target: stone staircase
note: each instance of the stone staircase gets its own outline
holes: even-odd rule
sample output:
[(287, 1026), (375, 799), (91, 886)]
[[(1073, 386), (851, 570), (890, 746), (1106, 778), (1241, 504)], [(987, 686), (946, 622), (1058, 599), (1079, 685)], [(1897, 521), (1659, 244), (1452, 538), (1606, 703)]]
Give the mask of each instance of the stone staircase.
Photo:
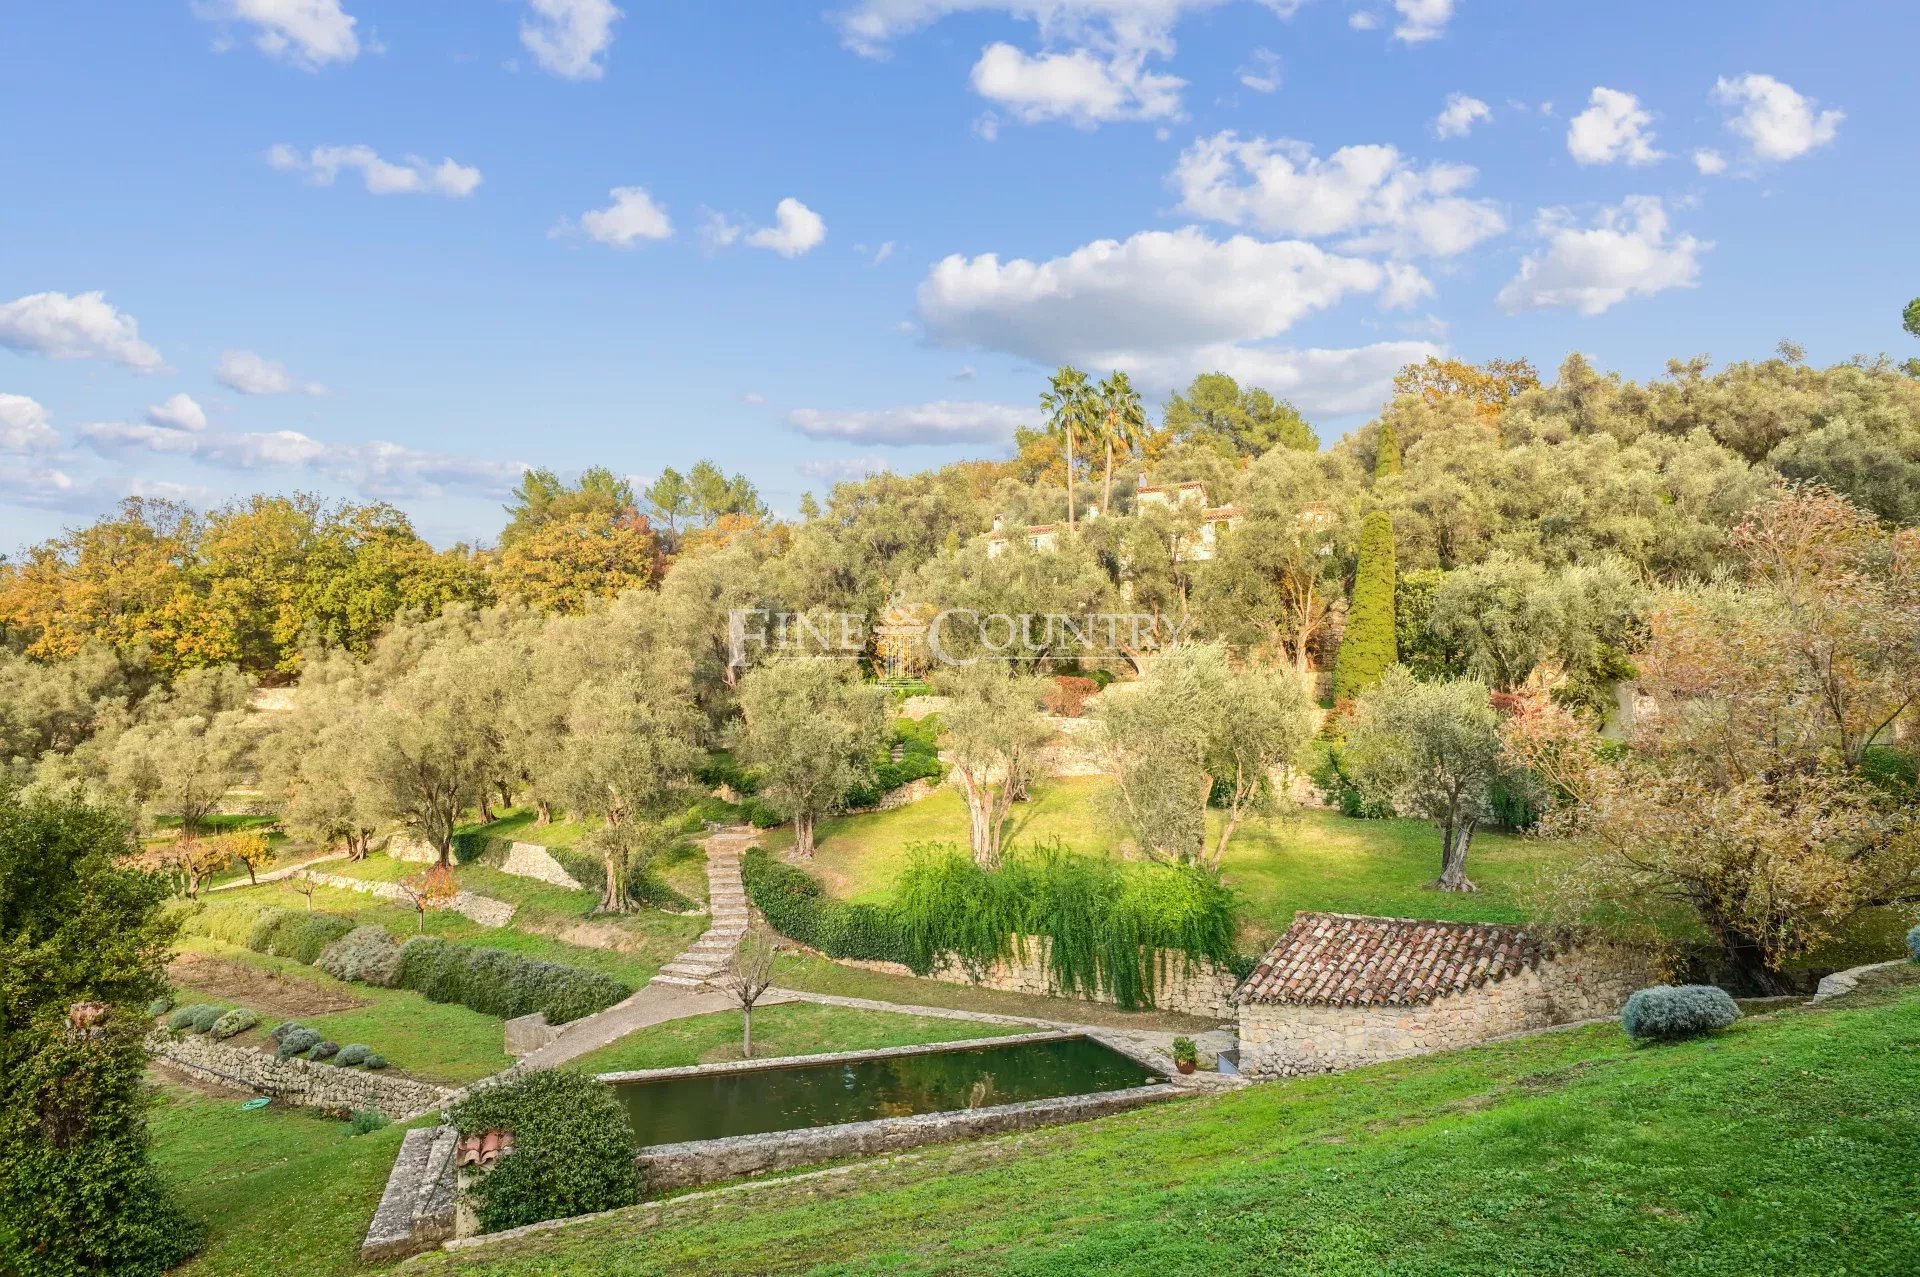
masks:
[(740, 869), (742, 855), (758, 836), (751, 828), (729, 828), (713, 835), (706, 843), (711, 925), (695, 944), (661, 969), (649, 984), (692, 991), (716, 987), (715, 981), (722, 975), (749, 923), (748, 906)]

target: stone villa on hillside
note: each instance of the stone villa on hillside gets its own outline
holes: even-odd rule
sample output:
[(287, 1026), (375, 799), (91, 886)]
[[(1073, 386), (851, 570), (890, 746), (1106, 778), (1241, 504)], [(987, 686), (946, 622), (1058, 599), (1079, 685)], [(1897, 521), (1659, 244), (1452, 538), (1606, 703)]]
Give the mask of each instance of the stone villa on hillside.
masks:
[[(1236, 505), (1209, 506), (1205, 485), (1198, 481), (1144, 486), (1135, 491), (1135, 515), (1151, 508), (1170, 508), (1187, 505), (1198, 507), (1201, 525), (1190, 544), (1184, 539), (1174, 552), (1180, 561), (1206, 561), (1214, 558), (1219, 532), (1237, 527), (1244, 518), (1242, 509)], [(1064, 524), (1054, 523), (1031, 525), (1020, 531), (1008, 530), (1004, 518), (996, 518), (992, 529), (987, 535), (988, 554), (991, 558), (1003, 554), (1016, 537), (1023, 537), (1033, 550), (1043, 551), (1057, 550)], [(1098, 517), (1098, 510), (1091, 510), (1083, 517), (1089, 521)]]
[(1510, 1034), (1614, 1015), (1631, 992), (1651, 981), (1646, 963), (1613, 951), (1558, 948), (1523, 926), (1433, 921), (1302, 912), (1233, 995), (1239, 1018), (1240, 1069), (1251, 1076), (1284, 1076), (1331, 1071), (1427, 1051), (1461, 1047)]

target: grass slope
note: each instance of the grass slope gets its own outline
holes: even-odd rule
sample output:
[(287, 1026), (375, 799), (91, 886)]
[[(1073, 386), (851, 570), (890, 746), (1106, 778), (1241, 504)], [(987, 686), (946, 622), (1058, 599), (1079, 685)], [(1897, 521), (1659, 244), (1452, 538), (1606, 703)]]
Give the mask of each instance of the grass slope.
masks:
[(1913, 985), (1828, 1009), (1789, 1011), (1745, 1022), (1710, 1041), (1635, 1049), (1611, 1025), (1588, 1028), (1154, 1108), (1095, 1123), (941, 1150), (833, 1186), (798, 1182), (705, 1206), (698, 1215), (648, 1230), (628, 1213), (480, 1251), (429, 1258), (420, 1270), (472, 1277), (611, 1277), (675, 1273), (1217, 1274), (1230, 1272), (1343, 1274), (1909, 1274), (1920, 1252), (1913, 1170), (1920, 1156), (1920, 988)]
[[(756, 1056), (761, 1058), (860, 1050), (1001, 1036), (1028, 1031), (1022, 1027), (894, 1013), (870, 1012), (810, 1003), (784, 1003), (760, 1008), (753, 1017)], [(570, 1063), (568, 1067), (591, 1073), (684, 1066), (741, 1059), (741, 1015), (737, 1010), (711, 1013), (645, 1028)]]

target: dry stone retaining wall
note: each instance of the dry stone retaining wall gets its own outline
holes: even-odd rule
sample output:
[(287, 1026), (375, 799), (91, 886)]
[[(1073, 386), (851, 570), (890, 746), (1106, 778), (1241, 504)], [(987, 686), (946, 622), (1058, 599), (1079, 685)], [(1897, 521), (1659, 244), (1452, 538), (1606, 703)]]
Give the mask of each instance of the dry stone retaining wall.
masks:
[[(510, 903), (461, 889), (445, 906), (482, 926), (497, 928), (508, 926), (517, 908)], [(412, 902), (399, 884), (320, 872), (308, 871), (304, 876), (321, 885), (367, 894), (411, 907)]]
[(502, 873), (536, 880), (567, 889), (580, 890), (584, 888), (550, 852), (545, 846), (517, 841), (510, 845), (504, 858), (498, 866)]
[(1544, 961), (1539, 967), (1420, 1006), (1353, 1006), (1258, 1004), (1243, 1006), (1239, 1010), (1241, 1070), (1253, 1076), (1289, 1076), (1334, 1071), (1399, 1057), (1472, 1045), (1489, 1039), (1617, 1014), (1627, 997), (1655, 977), (1645, 959), (1609, 950), (1583, 950)]
[[(927, 977), (945, 982), (1037, 996), (1073, 998), (1114, 1005), (1117, 999), (1105, 990), (1089, 1000), (1079, 993), (1063, 993), (1052, 978), (1047, 962), (1051, 940), (1043, 938), (1026, 938), (1015, 946), (1016, 957), (974, 972), (951, 956), (937, 966)], [(1233, 973), (1177, 953), (1162, 952), (1153, 1002), (1156, 1009), (1228, 1021), (1235, 1015), (1231, 999), (1238, 982)], [(840, 965), (909, 976), (916, 974), (903, 964), (881, 961), (839, 959)]]
[(198, 1034), (177, 1037), (158, 1029), (148, 1040), (148, 1053), (203, 1080), (246, 1087), (285, 1101), (305, 1106), (379, 1111), (394, 1120), (406, 1120), (442, 1106), (453, 1092), (434, 1085), (412, 1079), (298, 1059), (281, 1060), (260, 1050), (216, 1042)]

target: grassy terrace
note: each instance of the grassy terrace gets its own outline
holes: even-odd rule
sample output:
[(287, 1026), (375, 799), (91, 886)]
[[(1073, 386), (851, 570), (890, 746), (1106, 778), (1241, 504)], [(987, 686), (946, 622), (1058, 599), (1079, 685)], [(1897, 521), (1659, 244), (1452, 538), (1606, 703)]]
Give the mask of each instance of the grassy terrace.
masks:
[[(760, 1058), (862, 1050), (1000, 1036), (1028, 1031), (1020, 1027), (902, 1014), (863, 1011), (808, 1003), (787, 1003), (767, 1006), (753, 1013), (755, 1055)], [(592, 1073), (684, 1066), (741, 1059), (741, 1014), (737, 1011), (721, 1011), (649, 1027), (569, 1063), (568, 1067)]]
[(778, 1185), (651, 1228), (627, 1214), (478, 1251), (432, 1257), (407, 1270), (475, 1277), (623, 1277), (675, 1273), (907, 1273), (1204, 1275), (1224, 1272), (1698, 1274), (1911, 1274), (1920, 1239), (1911, 1183), (1920, 1148), (1920, 985), (1907, 983), (1822, 1010), (1791, 1010), (1747, 1021), (1713, 1040), (1635, 1049), (1611, 1025), (1577, 1030), (1169, 1105), (1088, 1124), (930, 1151), (916, 1160), (864, 1170), (843, 1183)]

